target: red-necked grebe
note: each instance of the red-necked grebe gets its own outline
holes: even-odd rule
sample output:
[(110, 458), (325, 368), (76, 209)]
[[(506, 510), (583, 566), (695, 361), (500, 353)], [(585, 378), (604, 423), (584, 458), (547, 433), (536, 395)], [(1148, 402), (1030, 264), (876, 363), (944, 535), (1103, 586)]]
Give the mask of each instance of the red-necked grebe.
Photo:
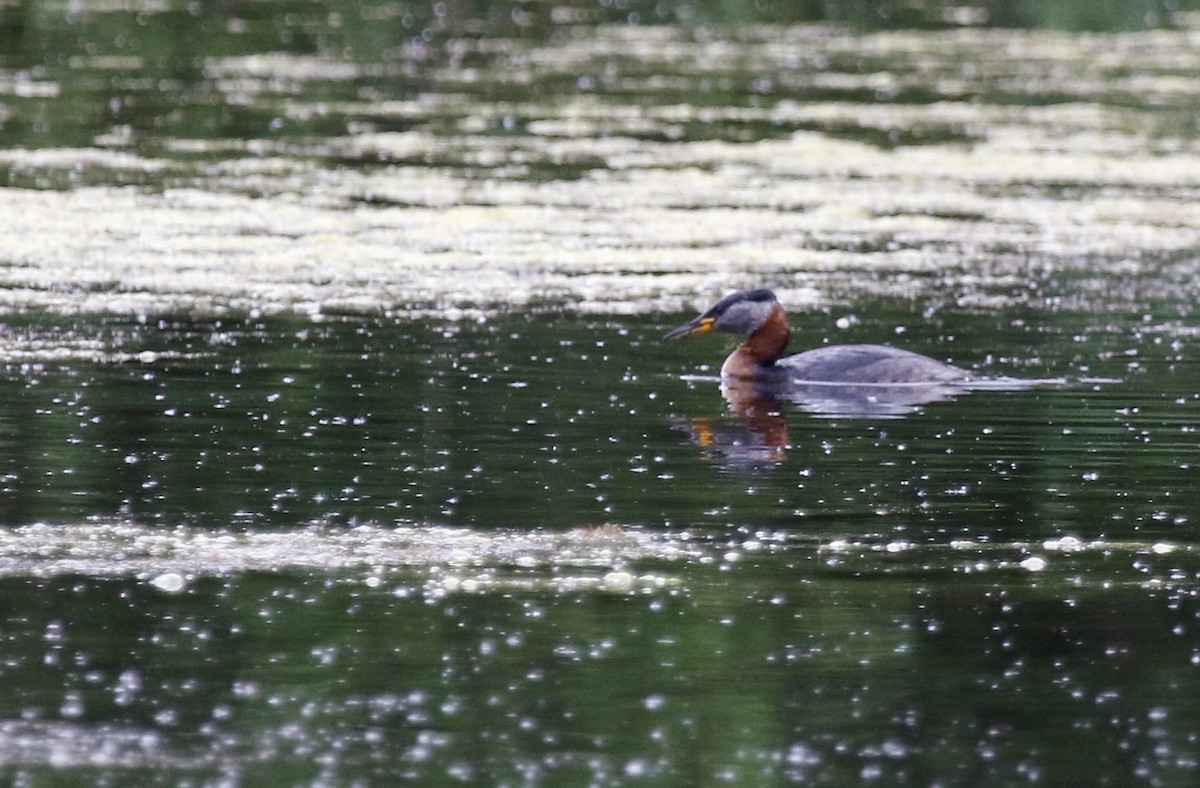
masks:
[(769, 289), (755, 289), (735, 293), (720, 300), (693, 320), (665, 335), (666, 340), (715, 331), (749, 335), (747, 341), (731, 353), (722, 366), (721, 375), (725, 378), (785, 383), (789, 381), (849, 384), (942, 384), (969, 383), (973, 378), (969, 372), (916, 353), (881, 345), (838, 345), (822, 347), (788, 356), (783, 355), (791, 335), (786, 313)]

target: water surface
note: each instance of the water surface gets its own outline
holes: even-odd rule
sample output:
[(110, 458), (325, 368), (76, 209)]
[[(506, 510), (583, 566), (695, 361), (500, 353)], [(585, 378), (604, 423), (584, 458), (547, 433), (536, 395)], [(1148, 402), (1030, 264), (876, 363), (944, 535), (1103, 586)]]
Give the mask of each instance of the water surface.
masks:
[[(1192, 634), (1200, 546), (1194, 537), (1195, 371), (1154, 332), (1049, 341), (1041, 331), (995, 330), (991, 317), (943, 313), (935, 325), (881, 302), (853, 330), (866, 336), (912, 324), (905, 342), (988, 374), (1041, 376), (1077, 368), (1115, 380), (968, 393), (899, 418), (819, 417), (790, 406), (777, 413), (782, 444), (728, 408), (715, 382), (691, 374), (718, 363), (721, 342), (660, 343), (661, 332), (679, 320), (517, 317), (416, 326), (407, 321), (74, 322), (73, 335), (106, 335), (106, 357), (57, 335), (62, 350), (10, 365), (4, 531), (0, 533), (0, 580), (7, 589), (10, 693), (3, 756), (14, 776), (63, 767), (115, 778), (130, 769), (232, 782), (380, 780), (619, 783), (632, 779), (843, 782), (873, 775), (891, 782), (1009, 780), (1029, 774), (1053, 780), (1089, 765), (1129, 777), (1190, 775), (1190, 698), (1200, 653)], [(796, 319), (807, 335), (827, 321), (820, 315)]]
[[(812, 4), (747, 12), (671, 4), (256, 4), (231, 7), (12, 3), (0, 9), (0, 529), (1, 775), (15, 784), (639, 784), (1194, 784), (1200, 666), (1196, 466), (1200, 371), (1197, 361), (1196, 22), (1187, 5), (1053, 3), (1007, 7)], [(791, 311), (796, 349), (834, 342), (887, 342), (939, 357), (991, 379), (1026, 381), (850, 412), (818, 401), (728, 402), (714, 376), (729, 345), (722, 337), (663, 344), (661, 336), (727, 291), (770, 285)]]

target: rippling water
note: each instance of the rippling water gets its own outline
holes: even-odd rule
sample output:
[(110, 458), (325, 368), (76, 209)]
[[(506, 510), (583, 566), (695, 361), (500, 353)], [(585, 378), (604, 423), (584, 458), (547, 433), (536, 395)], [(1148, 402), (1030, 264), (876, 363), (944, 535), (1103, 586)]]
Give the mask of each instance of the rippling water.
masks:
[[(15, 784), (639, 784), (1192, 784), (1200, 760), (1193, 698), (1200, 692), (1198, 447), (1196, 136), (1197, 20), (1186, 3), (1164, 6), (865, 4), (756, 9), (633, 3), (241, 5), (87, 3), (0, 6), (0, 593), (0, 776)], [(778, 402), (720, 386), (721, 337), (664, 344), (662, 334), (734, 287), (773, 286), (791, 312), (795, 346), (883, 341), (951, 361), (991, 383), (930, 398), (876, 391), (850, 400), (824, 387)]]
[[(444, 780), (621, 782), (633, 779), (843, 782), (856, 779), (998, 781), (1095, 769), (1172, 776), (1191, 772), (1186, 708), (1200, 652), (1192, 633), (1200, 546), (1194, 536), (1195, 368), (1155, 330), (1056, 338), (975, 313), (943, 313), (934, 322), (881, 302), (836, 339), (889, 335), (987, 375), (1041, 378), (1079, 370), (1094, 382), (1069, 378), (1025, 389), (978, 390), (895, 415), (826, 416), (786, 402), (764, 420), (732, 409), (710, 375), (725, 349), (721, 340), (663, 344), (660, 334), (681, 318), (513, 317), (415, 326), (406, 320), (75, 322), (69, 331), (40, 334), (41, 352), (10, 365), (0, 583), (5, 587), (8, 693), (0, 757), (14, 775), (49, 766), (117, 776), (131, 769), (232, 781)], [(795, 315), (801, 336), (830, 335), (830, 315)], [(77, 336), (105, 336), (101, 354)]]
[[(8, 368), (6, 522), (70, 521), (96, 514), (122, 515), (152, 523), (271, 528), (318, 521), (349, 525), (390, 519), (464, 525), (566, 528), (614, 521), (650, 527), (750, 522), (811, 529), (837, 536), (869, 532), (996, 534), (1112, 536), (1132, 531), (1165, 536), (1191, 516), (1196, 500), (1190, 486), (1197, 407), (1195, 363), (1155, 327), (1106, 336), (1090, 327), (1049, 339), (1038, 328), (1009, 329), (1003, 347), (992, 316), (942, 313), (935, 321), (878, 303), (852, 328), (830, 330), (827, 315), (796, 315), (798, 335), (853, 341), (881, 338), (949, 359), (1002, 383), (912, 407), (868, 408), (865, 415), (821, 412), (822, 401), (730, 404), (712, 374), (728, 346), (719, 339), (663, 344), (660, 336), (672, 320), (517, 317), (416, 326), (406, 321), (159, 321), (155, 326), (110, 321), (43, 336), (44, 347)], [(102, 353), (70, 336), (106, 336)]]

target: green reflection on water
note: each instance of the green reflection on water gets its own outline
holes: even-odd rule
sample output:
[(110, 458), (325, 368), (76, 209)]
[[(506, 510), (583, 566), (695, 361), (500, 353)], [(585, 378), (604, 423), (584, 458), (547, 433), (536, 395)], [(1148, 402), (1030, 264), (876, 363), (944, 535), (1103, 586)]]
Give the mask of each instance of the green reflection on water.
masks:
[[(163, 775), (219, 775), (249, 783), (404, 778), (435, 784), (464, 778), (492, 782), (615, 782), (650, 776), (682, 786), (724, 780), (746, 785), (799, 780), (828, 786), (849, 783), (865, 774), (903, 785), (938, 780), (1004, 782), (1032, 773), (1051, 782), (1086, 775), (1184, 780), (1190, 772), (1197, 651), (1188, 636), (1198, 609), (1185, 587), (1080, 584), (1076, 580), (1131, 554), (1098, 555), (1046, 573), (948, 571), (901, 557), (889, 560), (794, 550), (742, 552), (742, 560), (693, 565), (684, 589), (626, 595), (510, 593), (437, 595), (401, 574), (371, 588), (352, 577), (280, 573), (200, 580), (182, 595), (165, 595), (135, 581), (77, 578), (0, 580), (11, 611), (0, 622), (6, 641), (4, 719), (25, 721), (0, 731), (0, 755), (7, 776), (47, 773), (37, 759), (42, 747), (77, 774), (114, 775), (148, 767)], [(1195, 559), (1173, 557), (1170, 564), (1195, 570)], [(85, 749), (107, 743), (108, 762)]]
[[(682, 43), (703, 43), (705, 28), (847, 22), (856, 30), (1002, 27), (1118, 31), (1172, 26), (1177, 14), (1198, 8), (1197, 2), (1094, 3), (1083, 0), (971, 4), (948, 2), (663, 3), (638, 1), (615, 3), (317, 3), (264, 2), (238, 8), (199, 3), (133, 10), (27, 2), (8, 3), (0, 12), (0, 72), (16, 87), (12, 110), (0, 115), (0, 138), (8, 147), (91, 146), (102, 133), (110, 145), (125, 145), (131, 133), (149, 154), (167, 139), (290, 140), (342, 135), (357, 119), (336, 106), (349, 101), (419, 100), (432, 95), (467, 95), (470, 102), (558, 102), (590, 92), (613, 99), (660, 94), (658, 103), (726, 107), (781, 99), (929, 102), (943, 98), (931, 84), (882, 91), (861, 86), (794, 89), (785, 73), (801, 63), (806, 69), (872, 73), (902, 68), (909, 53), (894, 50), (883, 57), (868, 46), (841, 53), (797, 41), (792, 66), (764, 71), (755, 63), (755, 33), (748, 33), (747, 53), (731, 71), (721, 63), (675, 61), (667, 54), (661, 63), (620, 45), (602, 59), (526, 57), (525, 50), (565, 48), (599, 26), (680, 25)], [(722, 128), (706, 123), (684, 127), (687, 138), (761, 139), (786, 132), (771, 124)], [(65, 185), (48, 174), (4, 173), (15, 184), (46, 188), (113, 182), (113, 174), (82, 169)], [(300, 70), (272, 76), (264, 53), (278, 53), (307, 60)], [(410, 118), (371, 119), (379, 131), (403, 131), (414, 127)], [(914, 136), (883, 136), (884, 144), (945, 138), (917, 130)], [(159, 181), (125, 171), (119, 183), (151, 186)], [(493, 133), (512, 133), (514, 117), (495, 118)], [(851, 125), (843, 133), (871, 140), (880, 132)], [(221, 64), (247, 57), (257, 61), (231, 73)], [(984, 89), (1005, 91), (1004, 82), (985, 75)], [(298, 102), (314, 107), (297, 115), (290, 105)], [(185, 171), (176, 176), (185, 183), (195, 176)]]
[[(12, 158), (5, 185), (60, 190), (91, 183), (268, 195), (261, 210), (277, 218), (287, 200), (329, 200), (328, 233), (362, 206), (442, 206), (473, 194), (456, 180), (413, 199), (408, 178), (451, 170), (488, 184), (630, 178), (570, 222), (593, 228), (635, 191), (681, 209), (637, 239), (607, 226), (589, 240), (606, 259), (551, 274), (583, 282), (623, 255), (635, 276), (674, 276), (696, 258), (664, 258), (658, 231), (766, 210), (826, 222), (711, 239), (681, 235), (665, 251), (702, 246), (719, 259), (706, 283), (678, 282), (664, 292), (731, 286), (729, 260), (761, 249), (846, 251), (848, 255), (760, 269), (772, 281), (807, 287), (862, 318), (834, 332), (834, 314), (794, 315), (801, 337), (894, 342), (994, 375), (1114, 377), (1118, 382), (964, 394), (898, 419), (817, 418), (790, 404), (772, 422), (782, 444), (728, 409), (714, 381), (681, 379), (717, 368), (722, 345), (663, 346), (658, 337), (681, 317), (555, 317), (541, 300), (527, 317), (480, 300), (481, 323), (416, 322), (394, 298), (333, 300), (347, 319), (6, 316), (0, 423), (0, 519), (5, 525), (0, 614), (0, 774), (13, 781), (186, 781), (342, 784), (354, 779), (440, 783), (846, 783), (1193, 782), (1196, 756), (1195, 445), (1200, 370), (1193, 359), (1190, 185), (1170, 164), (1194, 136), (1189, 59), (1152, 38), (1001, 35), (962, 24), (1131, 29), (1175, 22), (1156, 4), (992, 4), (981, 21), (976, 7), (940, 4), (637, 4), (468, 5), (324, 4), (203, 5), (134, 12), (21, 2), (0, 7), (0, 137), (5, 149), (83, 146), (79, 159)], [(361, 534), (356, 522), (446, 541), (441, 522), (520, 545), (518, 536), (609, 523), (696, 547), (681, 554), (595, 551), (597, 560), (478, 554), (451, 544), (431, 557), (318, 549)], [(105, 270), (77, 282), (77, 259), (103, 238), (34, 239), (14, 252), (12, 294), (42, 287), (67, 315), (91, 292), (122, 294), (126, 277)], [(862, 297), (872, 276), (912, 285), (913, 258), (879, 261), (879, 252), (903, 247), (961, 272), (942, 311)], [(586, 204), (589, 193), (480, 196), (492, 208), (463, 248), (494, 254), (507, 208)], [(947, 194), (929, 197), (932, 158), (873, 157), (875, 150), (989, 140), (975, 159), (957, 143), (935, 152), (968, 171)], [(814, 162), (775, 168), (804, 147), (733, 146), (676, 157), (671, 142), (782, 140), (808, 130)], [(665, 171), (724, 176), (749, 195), (689, 200), (690, 180), (655, 181)], [(943, 27), (936, 36), (866, 35), (840, 27), (713, 27), (833, 19), (866, 28)], [(265, 297), (251, 275), (249, 290), (202, 299), (208, 314)], [(299, 285), (322, 284), (332, 247), (320, 238)], [(294, 259), (288, 218), (239, 230), (272, 237)], [(385, 180), (326, 191), (310, 185), (377, 169)], [(219, 258), (226, 248), (201, 231), (171, 240)], [(394, 212), (355, 226), (354, 237), (413, 221)], [(42, 280), (43, 243), (55, 244), (65, 275)], [(122, 526), (160, 541), (95, 542)], [(647, 162), (594, 150), (616, 136)], [(883, 167), (890, 198), (856, 191)], [(1042, 174), (1078, 144), (1095, 156)], [(525, 276), (544, 252), (505, 253)], [(817, 158), (862, 156), (830, 176)], [(272, 305), (281, 312), (308, 297), (300, 285)], [(18, 201), (30, 213), (58, 214), (62, 203)], [(156, 238), (109, 254), (160, 254)], [(373, 134), (420, 129), (418, 145)], [(816, 194), (782, 189), (819, 173)], [(1098, 61), (1120, 47), (1151, 57)], [(205, 539), (207, 563), (179, 553)], [(169, 224), (159, 202), (133, 204)], [(922, 300), (944, 296), (938, 283), (918, 287)], [(100, 230), (125, 240), (126, 217)]]
[[(1196, 644), (1194, 482), (1197, 369), (1169, 309), (1142, 320), (1060, 312), (1049, 326), (1034, 313), (998, 319), (969, 311), (916, 314), (909, 303), (859, 302), (860, 320), (838, 330), (830, 314), (793, 314), (798, 336), (811, 342), (889, 340), (995, 375), (1119, 377), (1119, 383), (971, 393), (899, 419), (820, 418), (786, 407), (787, 448), (746, 464), (728, 443), (694, 444), (696, 419), (751, 446), (756, 432), (728, 409), (714, 381), (681, 379), (720, 363), (721, 340), (680, 345), (659, 340), (683, 315), (609, 319), (540, 313), (498, 315), (480, 323), (394, 320), (10, 319), (0, 444), (5, 524), (72, 523), (99, 516), (143, 523), (170, 541), (176, 523), (193, 523), (191, 534), (254, 529), (286, 535), (313, 519), (340, 533), (354, 522), (471, 524), (475, 531), (559, 529), (608, 521), (691, 538), (701, 548), (672, 563), (649, 554), (595, 570), (670, 574), (677, 584), (634, 584), (629, 593), (566, 581), (589, 571), (561, 562), (460, 567), (443, 560), (298, 570), (283, 558), (242, 571), (175, 564), (180, 589), (119, 556), (88, 572), (89, 542), (81, 538), (74, 572), (55, 570), (54, 556), (4, 556), (1, 675), (10, 689), (0, 707), (0, 772), (12, 780), (58, 774), (117, 781), (145, 769), (170, 778), (335, 784), (353, 780), (617, 783), (643, 777), (677, 784), (791, 782), (839, 785), (869, 776), (889, 783), (1059, 781), (1084, 775), (1186, 783), (1194, 767)], [(467, 585), (481, 571), (497, 582)]]
[[(1076, 383), (1017, 391), (978, 391), (924, 406), (905, 418), (815, 417), (793, 402), (757, 421), (730, 411), (713, 380), (680, 378), (720, 363), (720, 341), (665, 345), (660, 321), (575, 319), (564, 316), (498, 317), (482, 323), (417, 325), (387, 321), (113, 323), (107, 329), (124, 354), (118, 362), (55, 363), (53, 358), (10, 368), (3, 381), (10, 406), (2, 425), (4, 523), (74, 522), (90, 516), (129, 517), (146, 523), (291, 527), (304, 522), (443, 522), (456, 525), (566, 528), (609, 521), (646, 526), (751, 523), (827, 534), (894, 533), (924, 538), (1077, 534), (1088, 537), (1168, 536), (1197, 509), (1192, 485), (1196, 371), (1153, 332), (1138, 338), (1132, 349), (1122, 333), (1081, 342), (1065, 322), (1057, 335), (1009, 329), (1006, 341), (978, 316), (945, 314), (929, 322), (879, 304), (860, 325), (835, 337), (848, 342), (884, 337), (906, 324), (902, 345), (956, 360), (986, 376), (1113, 378), (1107, 385)], [(828, 318), (799, 316), (798, 337), (820, 336)], [(77, 323), (74, 332), (90, 335), (106, 331)]]

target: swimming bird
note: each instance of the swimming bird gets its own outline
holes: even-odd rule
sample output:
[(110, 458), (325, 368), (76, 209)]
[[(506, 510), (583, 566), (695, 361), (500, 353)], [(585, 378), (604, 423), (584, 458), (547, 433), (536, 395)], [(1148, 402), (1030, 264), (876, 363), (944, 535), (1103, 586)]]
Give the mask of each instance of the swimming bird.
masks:
[(730, 354), (721, 367), (722, 378), (785, 384), (792, 382), (861, 385), (883, 385), (918, 384), (941, 385), (971, 382), (970, 372), (916, 353), (883, 345), (865, 344), (826, 346), (791, 355), (783, 355), (791, 336), (786, 312), (770, 289), (754, 289), (735, 293), (721, 299), (699, 316), (666, 334), (664, 338), (669, 340), (715, 331), (748, 335), (747, 340)]

